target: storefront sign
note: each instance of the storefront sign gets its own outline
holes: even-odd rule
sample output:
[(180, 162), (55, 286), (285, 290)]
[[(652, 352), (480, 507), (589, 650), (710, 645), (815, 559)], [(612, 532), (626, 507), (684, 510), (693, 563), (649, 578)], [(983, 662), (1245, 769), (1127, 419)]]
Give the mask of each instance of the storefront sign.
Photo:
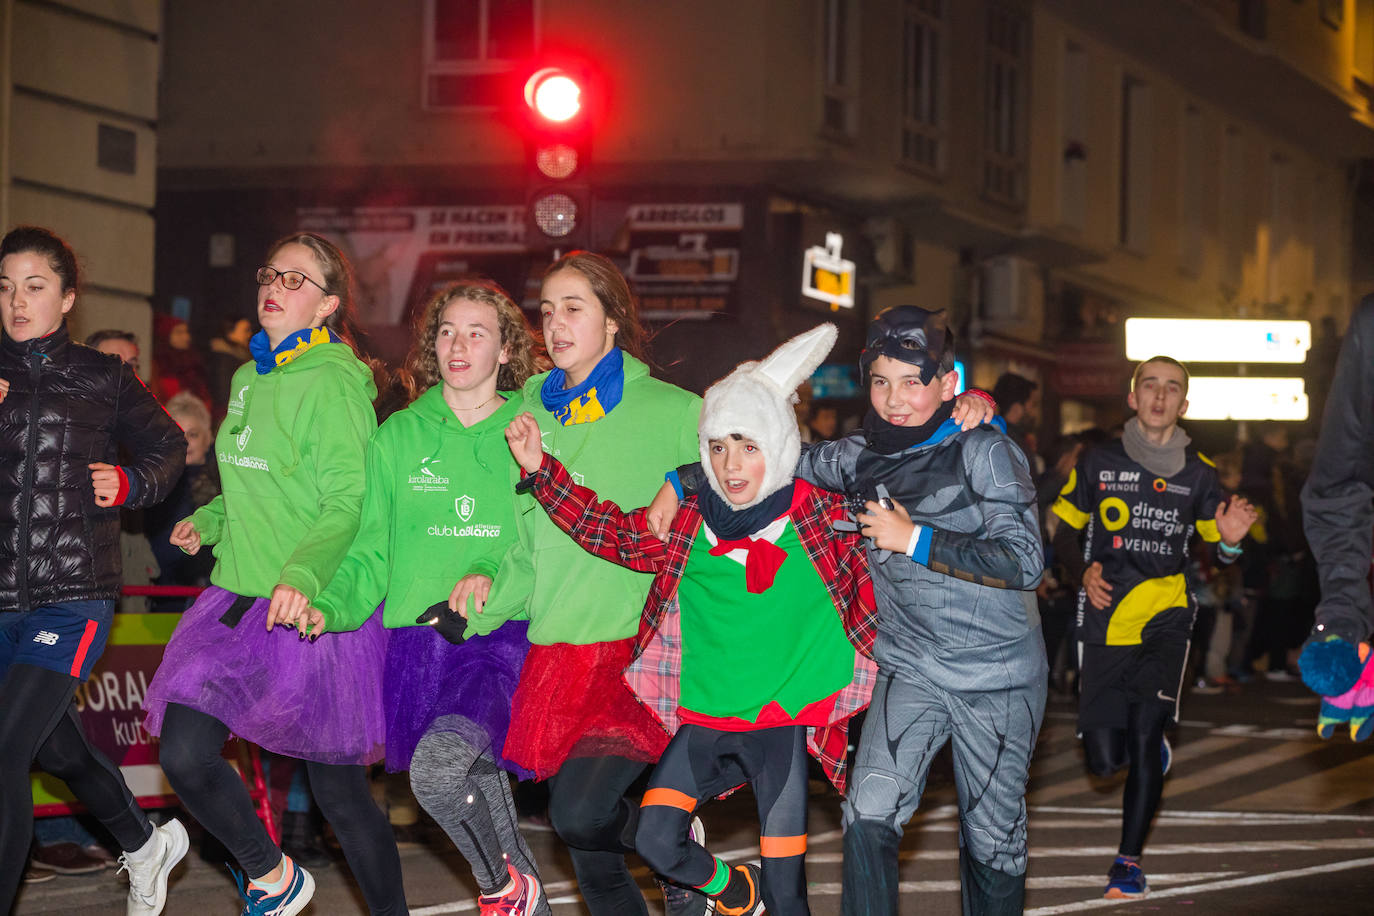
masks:
[(525, 247), (524, 207), (517, 205), (437, 206), (306, 208), (298, 211), (297, 222), (301, 230), (321, 233), (341, 242), (353, 261), (359, 289), (363, 324), (390, 325), (406, 323), (435, 290), (457, 279), (476, 276), (489, 277), (504, 287), (519, 302), (524, 290), (512, 288), (523, 278)]
[(827, 232), (825, 246), (811, 246), (806, 250), (803, 260), (802, 292), (804, 296), (829, 303), (833, 309), (854, 307), (855, 262), (841, 258), (843, 239), (841, 233)]
[(631, 236), (627, 274), (639, 294), (641, 315), (646, 319), (706, 318), (729, 309), (738, 275), (744, 206), (737, 203), (677, 203), (673, 204), (634, 204), (628, 209), (626, 223)]

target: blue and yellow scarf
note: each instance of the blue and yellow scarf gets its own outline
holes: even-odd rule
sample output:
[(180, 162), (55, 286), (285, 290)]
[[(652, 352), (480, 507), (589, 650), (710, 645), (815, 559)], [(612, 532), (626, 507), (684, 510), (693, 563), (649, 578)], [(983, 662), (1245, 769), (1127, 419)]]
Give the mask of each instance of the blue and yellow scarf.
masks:
[(265, 331), (260, 330), (250, 339), (249, 350), (256, 364), (256, 373), (265, 375), (276, 367), (290, 362), (315, 346), (326, 343), (343, 343), (342, 339), (329, 328), (306, 328), (289, 335), (274, 350), (271, 346)]
[(624, 384), (623, 353), (618, 347), (613, 347), (599, 362), (581, 384), (565, 390), (566, 372), (556, 368), (549, 372), (541, 388), (541, 398), (543, 405), (561, 425), (569, 426), (593, 422), (606, 416), (619, 404), (623, 396)]

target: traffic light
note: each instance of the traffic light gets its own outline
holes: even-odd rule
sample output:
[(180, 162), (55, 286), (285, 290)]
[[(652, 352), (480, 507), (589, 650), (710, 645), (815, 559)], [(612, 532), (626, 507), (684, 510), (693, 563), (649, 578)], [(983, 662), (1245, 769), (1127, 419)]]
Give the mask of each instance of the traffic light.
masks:
[(566, 67), (548, 66), (535, 71), (526, 81), (523, 88), (526, 115), (527, 183), (526, 238), (528, 247), (537, 250), (557, 248), (565, 251), (588, 246), (591, 196), (587, 173), (596, 96), (585, 73)]

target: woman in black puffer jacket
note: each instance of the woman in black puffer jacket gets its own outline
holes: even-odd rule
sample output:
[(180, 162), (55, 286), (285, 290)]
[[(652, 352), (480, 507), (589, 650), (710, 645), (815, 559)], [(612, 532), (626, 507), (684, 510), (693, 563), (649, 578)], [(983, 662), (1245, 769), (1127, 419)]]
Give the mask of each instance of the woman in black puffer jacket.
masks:
[[(62, 779), (120, 843), (130, 879), (128, 915), (151, 916), (162, 911), (168, 872), (187, 850), (186, 832), (176, 820), (155, 829), (138, 807), (116, 767), (87, 743), (70, 699), (103, 650), (120, 588), (119, 506), (140, 507), (162, 500), (182, 471), (186, 447), (184, 435), (129, 368), (117, 358), (71, 342), (64, 320), (76, 300), (77, 267), (70, 247), (47, 230), (21, 226), (0, 240), (0, 549), (0, 912), (8, 912), (16, 893), (33, 831), (28, 772), (33, 762)], [(131, 460), (117, 466), (121, 447)]]

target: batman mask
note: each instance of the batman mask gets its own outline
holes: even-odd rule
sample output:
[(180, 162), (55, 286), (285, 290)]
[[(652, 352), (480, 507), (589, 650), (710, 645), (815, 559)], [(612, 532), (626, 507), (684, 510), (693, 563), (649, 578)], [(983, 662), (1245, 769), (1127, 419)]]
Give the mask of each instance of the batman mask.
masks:
[(883, 356), (918, 367), (922, 384), (930, 384), (937, 374), (943, 356), (953, 345), (953, 334), (947, 327), (947, 314), (945, 310), (931, 311), (912, 305), (902, 305), (886, 309), (870, 323), (864, 349), (860, 355), (859, 366), (866, 386), (869, 368), (876, 357)]

